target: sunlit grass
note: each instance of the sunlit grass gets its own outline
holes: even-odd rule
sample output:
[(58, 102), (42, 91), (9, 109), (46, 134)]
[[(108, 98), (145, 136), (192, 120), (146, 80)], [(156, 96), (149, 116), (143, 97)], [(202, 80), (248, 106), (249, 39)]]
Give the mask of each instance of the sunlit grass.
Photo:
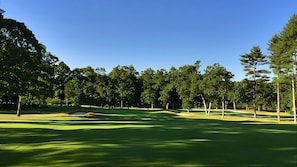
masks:
[(110, 110), (105, 110), (98, 108), (84, 110), (85, 115), (79, 116), (73, 116), (69, 114), (77, 110), (72, 110), (68, 112), (64, 110), (61, 114), (57, 112), (53, 114), (25, 114), (20, 117), (10, 114), (0, 114), (0, 166), (20, 167), (33, 166), (74, 166), (78, 167), (107, 166), (124, 166), (128, 167), (139, 166), (201, 167), (228, 166), (290, 166), (295, 167), (297, 154), (297, 137), (295, 125), (283, 125), (266, 118), (257, 119), (226, 115), (224, 119), (218, 114), (206, 116), (202, 113), (189, 113), (185, 112), (177, 113), (169, 111)]
[(112, 125), (104, 124), (100, 125), (96, 124), (97, 125), (92, 124), (86, 125), (67, 125), (67, 122), (62, 124), (60, 123), (39, 124), (31, 123), (6, 123), (1, 125), (1, 128), (13, 128), (26, 129), (35, 128), (44, 129), (63, 130), (70, 130), (89, 129), (108, 129), (127, 128), (151, 128), (155, 126), (153, 125), (148, 125), (130, 124), (118, 124)]
[(19, 120), (50, 120), (55, 119), (70, 120), (74, 118), (65, 117), (69, 115), (65, 113), (56, 113), (54, 114), (25, 114), (19, 117), (13, 114), (0, 114), (0, 120), (14, 120), (12, 121)]
[[(258, 110), (256, 111), (257, 115), (275, 116), (275, 117), (277, 116), (277, 112), (275, 110), (275, 112), (259, 111)], [(247, 113), (253, 115), (254, 113), (254, 111), (252, 110), (238, 110), (226, 109), (226, 111), (238, 113)], [(288, 112), (280, 112), (280, 116), (294, 116)], [(190, 110), (195, 111), (199, 111), (204, 112), (204, 109), (202, 108), (194, 108)], [(221, 112), (221, 109), (213, 109), (210, 111), (215, 112)]]
[(183, 112), (179, 114), (178, 115), (183, 118), (196, 119), (203, 119), (214, 120), (231, 121), (248, 121), (256, 123), (264, 123), (281, 124), (294, 124), (293, 119), (293, 117), (291, 121), (289, 120), (283, 120), (279, 122), (274, 117), (266, 118), (256, 118), (256, 119), (252, 117), (240, 116), (233, 116), (225, 115), (223, 119), (221, 115), (217, 115), (209, 114), (211, 115), (206, 115), (203, 113), (198, 114), (196, 113), (187, 112)]

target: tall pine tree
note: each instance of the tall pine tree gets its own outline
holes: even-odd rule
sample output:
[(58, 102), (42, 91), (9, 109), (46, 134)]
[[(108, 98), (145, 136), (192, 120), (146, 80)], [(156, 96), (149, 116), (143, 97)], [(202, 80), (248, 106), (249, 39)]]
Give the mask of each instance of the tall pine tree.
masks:
[(296, 103), (295, 96), (296, 74), (297, 54), (297, 16), (295, 13), (290, 19), (285, 27), (281, 33), (282, 41), (283, 41), (282, 50), (283, 48), (286, 56), (286, 57), (290, 57), (291, 61), (291, 63), (288, 67), (289, 75), (291, 76), (292, 92), (292, 110), (294, 114), (294, 122), (297, 123), (296, 112)]
[(253, 85), (253, 102), (254, 118), (256, 118), (256, 99), (258, 87), (257, 85), (257, 81), (262, 80), (268, 80), (268, 78), (267, 74), (270, 72), (260, 67), (267, 64), (268, 63), (267, 56), (263, 54), (261, 50), (258, 46), (254, 46), (251, 50), (249, 54), (247, 54), (241, 55), (241, 63), (244, 67), (244, 71), (246, 72), (246, 76), (252, 81)]
[(280, 96), (281, 98), (280, 91), (280, 84), (282, 81), (283, 76), (284, 76), (288, 73), (286, 69), (290, 69), (291, 59), (290, 57), (286, 52), (284, 48), (284, 45), (285, 43), (282, 38), (279, 34), (277, 34), (273, 36), (269, 43), (269, 50), (271, 55), (269, 56), (270, 62), (270, 68), (274, 69), (273, 70), (273, 72), (276, 76), (275, 80), (276, 84), (277, 102), (277, 120), (280, 121)]

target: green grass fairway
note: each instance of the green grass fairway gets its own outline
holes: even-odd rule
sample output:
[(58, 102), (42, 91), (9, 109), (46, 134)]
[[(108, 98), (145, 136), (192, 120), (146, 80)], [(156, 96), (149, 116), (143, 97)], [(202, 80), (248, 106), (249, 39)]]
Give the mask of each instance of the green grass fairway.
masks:
[(158, 112), (123, 110), (111, 110), (89, 109), (96, 113), (85, 117), (70, 116), (66, 114), (38, 114), (24, 115), (18, 119), (15, 115), (0, 114), (0, 167), (23, 167), (29, 166), (86, 167), (92, 166), (113, 167), (123, 166), (130, 167), (135, 166), (156, 167), (160, 166), (193, 167), (236, 166), (265, 167), (297, 167), (297, 125), (259, 123), (248, 121), (226, 121), (211, 119), (191, 119), (164, 112)]

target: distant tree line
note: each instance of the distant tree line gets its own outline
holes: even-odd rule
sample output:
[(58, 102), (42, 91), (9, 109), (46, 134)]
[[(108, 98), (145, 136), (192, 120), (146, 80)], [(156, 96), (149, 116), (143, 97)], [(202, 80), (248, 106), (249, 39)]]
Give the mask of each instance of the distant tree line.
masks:
[[(149, 68), (139, 73), (133, 66), (116, 66), (108, 73), (102, 68), (85, 67), (71, 70), (68, 65), (46, 50), (45, 46), (38, 42), (33, 33), (24, 24), (12, 19), (7, 19), (0, 15), (0, 59), (1, 63), (0, 84), (0, 104), (3, 109), (8, 103), (18, 107), (17, 114), (20, 115), (20, 103), (27, 105), (57, 104), (64, 105), (79, 105), (84, 104), (111, 107), (139, 107), (173, 109), (182, 108), (188, 110), (195, 107), (203, 107), (207, 116), (213, 107), (222, 109), (222, 118), (226, 108), (247, 108), (254, 108), (254, 118), (257, 110), (266, 110), (277, 111), (280, 121), (279, 111), (286, 111), (296, 113), (295, 100), (297, 41), (297, 15), (294, 14), (280, 33), (273, 36), (268, 45), (270, 55), (264, 55), (258, 46), (254, 46), (249, 53), (241, 55), (241, 63), (246, 74), (246, 78), (241, 81), (233, 81), (234, 74), (218, 63), (208, 66), (204, 69), (200, 70), (200, 63), (198, 59), (194, 64), (177, 67), (171, 67), (168, 71), (164, 69), (156, 70)], [(271, 80), (268, 76), (270, 70), (276, 75)]]

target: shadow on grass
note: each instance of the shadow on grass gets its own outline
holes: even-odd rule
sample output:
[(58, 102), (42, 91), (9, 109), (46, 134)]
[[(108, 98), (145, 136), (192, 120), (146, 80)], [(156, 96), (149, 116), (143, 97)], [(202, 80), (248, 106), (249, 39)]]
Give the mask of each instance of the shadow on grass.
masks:
[[(25, 123), (30, 127), (32, 123), (38, 128), (17, 127), (19, 128), (8, 127), (9, 123), (0, 123), (0, 146), (0, 166), (70, 166), (125, 166), (215, 166), (290, 166), (295, 167), (297, 163), (297, 126), (289, 125), (252, 124), (251, 122), (231, 122), (212, 120), (193, 120), (173, 117), (174, 115), (162, 113), (154, 113), (134, 111), (114, 111), (103, 111), (111, 115), (107, 117), (91, 117), (87, 120), (83, 119), (78, 121), (52, 121), (58, 123), (47, 122), (35, 123), (37, 122)], [(76, 127), (76, 129), (57, 130), (62, 126)]]

